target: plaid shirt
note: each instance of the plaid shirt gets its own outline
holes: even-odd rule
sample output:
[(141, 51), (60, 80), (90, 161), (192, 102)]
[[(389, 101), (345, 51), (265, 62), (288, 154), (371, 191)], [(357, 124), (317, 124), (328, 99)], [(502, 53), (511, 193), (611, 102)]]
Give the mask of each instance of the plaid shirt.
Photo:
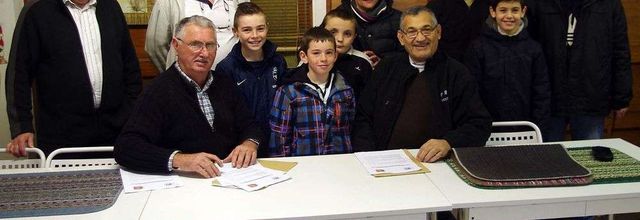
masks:
[(180, 73), (196, 90), (197, 97), (198, 99), (199, 105), (209, 124), (213, 131), (213, 122), (215, 118), (215, 113), (207, 92), (209, 88), (213, 81), (213, 77), (210, 73), (206, 82), (202, 89), (198, 84), (185, 74), (179, 66), (176, 61), (175, 66)]
[(355, 116), (355, 100), (352, 88), (346, 85), (341, 75), (335, 74), (334, 85), (331, 89), (326, 106), (316, 90), (301, 82), (296, 82), (280, 87), (276, 92), (270, 118), (271, 133), (269, 147), (271, 157), (350, 153), (352, 149), (350, 135), (352, 122)]

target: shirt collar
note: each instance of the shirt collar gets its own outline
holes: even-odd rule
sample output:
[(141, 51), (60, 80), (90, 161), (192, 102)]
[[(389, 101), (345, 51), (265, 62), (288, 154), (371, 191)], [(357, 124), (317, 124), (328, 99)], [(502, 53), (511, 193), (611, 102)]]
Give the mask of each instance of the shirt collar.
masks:
[(184, 72), (183, 72), (178, 63), (177, 61), (175, 64), (175, 66), (176, 68), (183, 78), (190, 84), (194, 87), (195, 87), (197, 92), (202, 92), (207, 91), (212, 83), (213, 79), (211, 72), (212, 71), (210, 71), (205, 84), (201, 89), (200, 86)]
[(88, 8), (96, 5), (97, 4), (97, 0), (91, 0), (85, 5), (82, 8), (77, 5), (70, 0), (62, 0), (64, 4), (68, 6), (71, 5), (76, 8), (79, 9), (88, 9)]

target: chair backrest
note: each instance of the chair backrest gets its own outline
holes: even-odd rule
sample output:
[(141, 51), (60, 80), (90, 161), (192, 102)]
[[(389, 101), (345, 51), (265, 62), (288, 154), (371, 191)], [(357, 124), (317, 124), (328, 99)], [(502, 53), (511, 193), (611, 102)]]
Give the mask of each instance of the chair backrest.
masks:
[(113, 152), (113, 146), (97, 146), (95, 147), (83, 147), (61, 148), (55, 150), (47, 157), (46, 162), (46, 167), (54, 169), (57, 168), (71, 168), (69, 167), (78, 168), (117, 168), (119, 167), (114, 158), (99, 158), (77, 159), (58, 159), (54, 160), (54, 157), (61, 154), (70, 153), (76, 153), (99, 152)]
[[(9, 169), (17, 169), (40, 168), (45, 168), (45, 157), (43, 151), (37, 148), (25, 148), (27, 153), (33, 153), (38, 155), (39, 159), (18, 159), (18, 158), (11, 160), (0, 160), (0, 170)], [(6, 148), (0, 148), (0, 152), (6, 152)]]
[(486, 143), (486, 146), (500, 146), (507, 145), (530, 144), (535, 144), (542, 143), (542, 135), (538, 126), (531, 122), (527, 121), (504, 121), (500, 122), (493, 122), (492, 125), (494, 127), (528, 127), (532, 129), (531, 131), (504, 132), (497, 132), (491, 133), (490, 137)]

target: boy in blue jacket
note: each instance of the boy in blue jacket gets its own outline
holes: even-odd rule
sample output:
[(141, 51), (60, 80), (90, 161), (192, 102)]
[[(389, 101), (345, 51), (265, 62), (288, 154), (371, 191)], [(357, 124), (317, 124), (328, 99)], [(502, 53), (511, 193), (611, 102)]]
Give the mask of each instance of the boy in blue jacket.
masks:
[(480, 95), (494, 121), (531, 121), (539, 125), (544, 120), (550, 116), (550, 87), (545, 60), (541, 46), (537, 42), (530, 38), (526, 30), (527, 21), (525, 17), (526, 9), (521, 0), (496, 0), (490, 4), (490, 16), (487, 20), (482, 35), (472, 43), (465, 57), (465, 63), (478, 82)]
[(277, 90), (274, 100), (270, 121), (271, 131), (269, 155), (273, 157), (348, 153), (352, 152), (351, 139), (351, 125), (355, 115), (355, 100), (352, 88), (347, 85), (338, 70), (333, 68), (338, 55), (335, 39), (331, 33), (322, 27), (314, 27), (307, 31), (302, 38), (299, 55), (304, 64), (293, 70), (283, 81), (284, 85)]
[[(270, 132), (269, 124), (269, 114), (277, 86), (276, 82), (284, 75), (287, 67), (283, 55), (276, 53), (277, 46), (267, 39), (268, 29), (268, 25), (266, 16), (261, 8), (254, 3), (250, 2), (246, 2), (238, 5), (234, 20), (233, 32), (238, 37), (239, 41), (232, 49), (229, 55), (218, 64), (217, 69), (220, 73), (230, 76), (235, 82), (236, 87), (241, 91), (249, 108), (253, 114), (257, 125), (261, 126), (265, 136), (268, 136)], [(266, 156), (266, 151), (261, 151), (259, 157)], [(268, 144), (268, 139), (259, 145), (260, 146)]]

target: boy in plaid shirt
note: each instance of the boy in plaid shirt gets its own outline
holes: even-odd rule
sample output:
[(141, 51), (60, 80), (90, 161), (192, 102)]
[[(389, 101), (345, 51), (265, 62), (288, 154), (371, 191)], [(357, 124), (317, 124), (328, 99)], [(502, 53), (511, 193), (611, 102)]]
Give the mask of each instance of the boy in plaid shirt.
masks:
[(297, 68), (292, 70), (282, 82), (283, 85), (276, 92), (270, 118), (271, 133), (269, 155), (273, 157), (348, 153), (352, 151), (350, 136), (352, 123), (355, 113), (355, 100), (352, 88), (345, 84), (344, 78), (333, 67), (337, 57), (335, 39), (330, 32), (320, 27), (314, 27), (306, 32), (302, 38), (299, 55), (304, 64)]

